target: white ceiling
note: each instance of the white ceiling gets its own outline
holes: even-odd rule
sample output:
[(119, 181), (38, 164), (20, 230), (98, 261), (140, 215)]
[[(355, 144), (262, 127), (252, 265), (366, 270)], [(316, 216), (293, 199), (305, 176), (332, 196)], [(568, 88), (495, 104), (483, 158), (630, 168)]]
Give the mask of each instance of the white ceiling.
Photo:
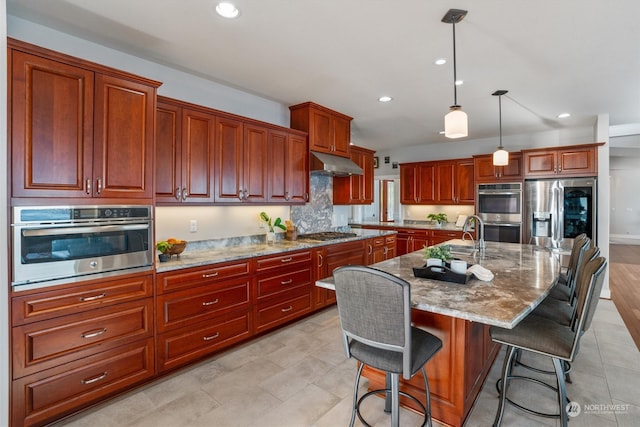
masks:
[[(213, 13), (214, 0), (7, 0), (7, 13), (135, 55), (184, 70), (289, 105), (310, 100), (354, 117), (351, 138), (361, 145), (376, 149), (442, 142), (443, 117), (453, 102), (452, 25), (440, 21), (449, 8), (469, 10), (465, 19), (456, 25), (458, 78), (465, 80), (458, 88), (458, 102), (469, 115), (469, 139), (498, 137), (498, 99), (490, 94), (501, 88), (510, 91), (502, 100), (503, 136), (593, 125), (598, 114), (609, 113), (611, 125), (640, 123), (640, 26), (635, 22), (640, 13), (640, 0), (547, 0), (525, 1), (491, 0), (235, 0), (242, 13), (236, 20), (224, 20)], [(383, 94), (395, 99), (386, 105), (376, 100)], [(444, 66), (435, 66), (434, 60), (443, 57), (450, 61)], [(555, 117), (563, 111), (573, 115), (562, 120)]]

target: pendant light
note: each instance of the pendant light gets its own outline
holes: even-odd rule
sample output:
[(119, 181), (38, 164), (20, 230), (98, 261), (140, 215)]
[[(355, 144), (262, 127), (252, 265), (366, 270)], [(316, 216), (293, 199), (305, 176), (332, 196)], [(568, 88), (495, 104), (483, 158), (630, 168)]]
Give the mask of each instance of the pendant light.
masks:
[(491, 94), (494, 96), (498, 96), (499, 102), (499, 145), (497, 150), (493, 154), (493, 166), (504, 166), (508, 165), (509, 161), (509, 153), (503, 148), (502, 141), (502, 126), (501, 103), (501, 96), (507, 93), (507, 90), (498, 90)]
[(455, 30), (455, 24), (461, 21), (466, 16), (467, 12), (466, 10), (450, 9), (442, 19), (442, 22), (447, 23), (451, 23), (453, 27), (453, 58), (454, 80), (454, 105), (450, 106), (450, 111), (446, 114), (444, 119), (445, 123), (445, 136), (449, 138), (458, 138), (468, 136), (468, 119), (466, 114), (457, 103), (457, 86), (456, 53)]

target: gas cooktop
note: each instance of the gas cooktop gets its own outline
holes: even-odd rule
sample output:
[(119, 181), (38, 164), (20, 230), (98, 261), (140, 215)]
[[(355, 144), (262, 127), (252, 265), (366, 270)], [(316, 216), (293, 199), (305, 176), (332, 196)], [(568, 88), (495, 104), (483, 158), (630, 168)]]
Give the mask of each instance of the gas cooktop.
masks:
[(325, 241), (352, 237), (356, 237), (357, 235), (356, 233), (344, 232), (318, 232), (316, 233), (311, 233), (298, 235), (298, 240), (308, 240)]

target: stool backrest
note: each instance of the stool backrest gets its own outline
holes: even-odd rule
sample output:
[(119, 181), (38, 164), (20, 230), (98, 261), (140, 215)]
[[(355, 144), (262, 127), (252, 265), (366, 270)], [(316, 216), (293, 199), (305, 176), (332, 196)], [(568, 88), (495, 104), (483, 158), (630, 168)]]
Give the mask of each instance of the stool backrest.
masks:
[(345, 266), (334, 270), (333, 274), (336, 291), (337, 304), (346, 352), (350, 357), (349, 340), (356, 340), (373, 347), (403, 353), (403, 374), (409, 373), (407, 378), (410, 378), (411, 362), (411, 317), (410, 284), (403, 280), (386, 272), (373, 268), (361, 266)]
[(586, 234), (581, 234), (575, 238), (572, 248), (569, 261), (567, 268), (567, 283), (570, 287), (574, 287), (574, 282), (576, 278), (576, 273), (577, 269), (581, 262), (584, 252), (589, 248), (590, 240)]

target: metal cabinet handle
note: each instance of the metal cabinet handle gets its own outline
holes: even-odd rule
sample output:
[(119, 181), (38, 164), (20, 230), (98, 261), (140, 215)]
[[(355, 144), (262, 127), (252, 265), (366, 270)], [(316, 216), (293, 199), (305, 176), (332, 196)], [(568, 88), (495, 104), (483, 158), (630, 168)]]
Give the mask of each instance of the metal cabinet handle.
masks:
[(287, 285), (293, 283), (293, 279), (290, 278), (290, 279), (283, 281), (281, 281), (281, 285)]
[(81, 334), (82, 338), (92, 338), (103, 334), (107, 332), (107, 329), (105, 328), (101, 328), (103, 329), (93, 332), (89, 332), (83, 333)]
[(372, 245), (370, 244), (369, 243), (368, 248), (369, 248), (368, 253), (370, 256), (372, 253)]
[(100, 299), (106, 297), (106, 293), (102, 293), (102, 294), (86, 297), (81, 297), (78, 299), (82, 302), (86, 302), (95, 300)]
[(281, 312), (288, 312), (292, 310), (293, 308), (294, 307), (290, 306), (289, 307), (281, 309)]
[(242, 190), (238, 190), (238, 198), (241, 200), (243, 200), (243, 194)]
[(218, 338), (220, 335), (220, 333), (218, 332), (211, 336), (207, 336), (203, 337), (203, 340), (206, 341), (212, 340)]
[(189, 195), (186, 187), (183, 187), (182, 192), (182, 197), (181, 197), (183, 201), (187, 199), (188, 195)]
[(243, 200), (248, 200), (248, 190), (245, 188), (243, 191)]
[(101, 194), (102, 188), (102, 180), (99, 176), (97, 179), (97, 185), (96, 192), (98, 195)]
[(323, 258), (322, 254), (318, 254), (318, 267), (322, 267), (323, 263)]
[(219, 302), (219, 299), (215, 299), (214, 301), (202, 302), (202, 306), (208, 306), (216, 304)]
[(281, 259), (281, 263), (286, 263), (292, 261), (292, 258), (291, 257), (287, 257), (289, 258)]
[(284, 197), (286, 201), (289, 201), (290, 199), (289, 193), (287, 190), (285, 193), (285, 197)]
[(305, 200), (308, 201), (309, 201), (309, 193), (307, 192), (305, 192)]
[(81, 384), (90, 384), (98, 381), (104, 379), (107, 375), (108, 374), (107, 372), (103, 372), (103, 373), (95, 377), (87, 379), (83, 379), (81, 380)]
[(87, 194), (91, 194), (91, 179), (87, 178), (85, 182), (85, 193)]
[(203, 274), (202, 277), (203, 278), (210, 278), (215, 277), (219, 274), (218, 272), (214, 272), (214, 273), (207, 274)]
[(176, 187), (174, 196), (179, 202), (181, 199), (181, 191), (179, 187)]

